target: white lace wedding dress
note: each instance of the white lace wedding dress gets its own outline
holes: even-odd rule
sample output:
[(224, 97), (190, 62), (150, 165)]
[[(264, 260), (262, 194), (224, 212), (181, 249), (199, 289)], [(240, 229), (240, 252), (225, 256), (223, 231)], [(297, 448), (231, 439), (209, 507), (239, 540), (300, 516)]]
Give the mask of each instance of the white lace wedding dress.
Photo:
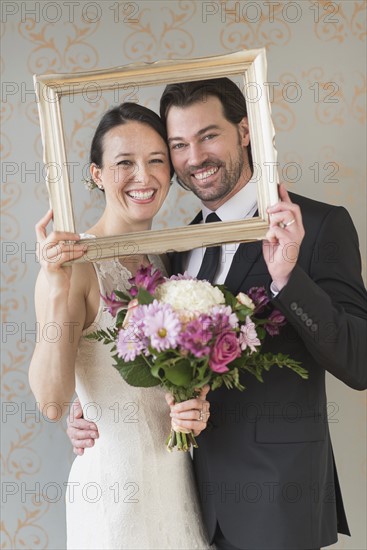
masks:
[[(197, 498), (190, 454), (181, 452), (168, 453), (165, 447), (165, 441), (170, 429), (169, 409), (164, 398), (164, 391), (160, 387), (148, 388), (135, 388), (128, 385), (113, 366), (110, 347), (96, 341), (81, 338), (76, 365), (76, 390), (82, 404), (84, 417), (96, 423), (100, 432), (95, 446), (76, 458), (71, 469), (66, 497), (67, 513), (67, 548), (71, 550), (84, 549), (107, 549), (111, 550), (134, 549), (202, 549), (209, 548)], [(115, 289), (124, 290), (129, 287), (128, 279), (131, 275), (117, 260), (94, 263), (102, 295)], [(94, 324), (84, 334), (92, 332), (97, 328), (106, 328), (113, 324), (113, 319), (103, 306), (102, 300)], [(156, 267), (164, 270), (159, 258), (150, 258)]]

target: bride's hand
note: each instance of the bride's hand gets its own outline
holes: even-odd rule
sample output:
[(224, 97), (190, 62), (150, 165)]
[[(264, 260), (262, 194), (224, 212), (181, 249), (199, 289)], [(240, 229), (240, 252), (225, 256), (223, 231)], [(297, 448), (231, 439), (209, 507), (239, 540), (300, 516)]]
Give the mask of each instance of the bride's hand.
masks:
[[(51, 209), (35, 226), (37, 241), (37, 258), (48, 280), (50, 285), (57, 287), (59, 289), (68, 287), (70, 283), (71, 271), (71, 267), (62, 266), (66, 262), (81, 257), (86, 250), (86, 246), (77, 243), (80, 239), (79, 234), (68, 232), (54, 231), (48, 237), (46, 230), (47, 226), (53, 217), (53, 213)], [(67, 243), (64, 241), (74, 241)]]
[(210, 415), (210, 403), (206, 400), (206, 396), (211, 388), (207, 385), (202, 388), (199, 397), (175, 404), (172, 394), (166, 394), (166, 400), (171, 409), (172, 427), (175, 429), (179, 427), (194, 431), (193, 432), (196, 437), (207, 427), (207, 423)]

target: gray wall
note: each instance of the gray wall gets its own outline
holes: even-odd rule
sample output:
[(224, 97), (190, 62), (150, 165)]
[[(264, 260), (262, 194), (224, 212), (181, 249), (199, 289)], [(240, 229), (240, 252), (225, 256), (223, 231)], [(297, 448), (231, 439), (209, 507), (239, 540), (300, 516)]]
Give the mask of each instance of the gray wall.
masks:
[[(42, 149), (32, 79), (34, 73), (79, 71), (160, 59), (196, 57), (225, 53), (245, 48), (266, 47), (273, 100), (273, 112), (281, 172), (290, 189), (326, 202), (345, 205), (351, 213), (360, 237), (362, 254), (365, 263), (366, 135), (366, 74), (366, 1), (281, 1), (270, 3), (261, 1), (217, 2), (172, 1), (74, 2), (2, 2), (2, 49), (1, 66), (2, 88), (2, 254), (2, 325), (3, 331), (2, 378), (3, 422), (2, 427), (3, 513), (1, 527), (3, 548), (63, 548), (65, 543), (64, 507), (65, 483), (73, 456), (62, 424), (52, 425), (37, 414), (27, 380), (27, 370), (35, 339), (33, 290), (38, 268), (34, 252), (34, 224), (47, 209), (48, 202), (42, 172)], [(333, 548), (361, 550), (367, 547), (364, 525), (366, 514), (366, 495), (364, 483), (366, 471), (365, 395), (351, 390), (330, 377), (328, 381), (329, 416), (337, 463), (353, 538), (342, 537)], [(105, 100), (99, 102), (89, 100), (78, 110), (68, 136), (69, 149), (83, 165), (87, 160), (88, 141)], [(81, 189), (77, 175), (74, 189), (79, 187), (77, 221), (84, 229), (98, 213), (98, 200)], [(179, 198), (181, 222), (186, 224), (191, 214), (191, 200), (176, 189), (157, 223), (159, 228), (172, 221), (170, 205)], [(127, 89), (118, 99), (123, 101), (137, 91)], [(148, 96), (145, 103), (154, 107)]]

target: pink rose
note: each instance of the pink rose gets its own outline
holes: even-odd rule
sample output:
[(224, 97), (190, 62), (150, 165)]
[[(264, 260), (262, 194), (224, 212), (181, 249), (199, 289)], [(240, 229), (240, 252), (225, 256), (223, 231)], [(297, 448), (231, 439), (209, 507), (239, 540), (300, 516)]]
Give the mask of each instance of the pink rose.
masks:
[(209, 366), (214, 372), (221, 373), (228, 372), (227, 364), (231, 362), (235, 359), (240, 356), (240, 346), (236, 334), (230, 331), (226, 331), (219, 335), (216, 340), (209, 359)]

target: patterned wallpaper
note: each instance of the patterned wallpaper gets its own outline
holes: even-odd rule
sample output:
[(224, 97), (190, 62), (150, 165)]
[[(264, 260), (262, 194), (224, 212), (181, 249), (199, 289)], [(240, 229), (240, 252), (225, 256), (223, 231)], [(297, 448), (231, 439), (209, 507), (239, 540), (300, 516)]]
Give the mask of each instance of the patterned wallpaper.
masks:
[[(225, 53), (244, 48), (266, 47), (269, 67), (269, 91), (272, 102), (281, 177), (290, 189), (326, 202), (345, 205), (350, 211), (360, 236), (364, 265), (366, 258), (366, 172), (366, 4), (365, 0), (229, 1), (104, 1), (53, 2), (3, 1), (1, 5), (1, 56), (2, 104), (1, 109), (2, 199), (2, 283), (2, 443), (1, 448), (2, 492), (1, 549), (59, 549), (65, 547), (64, 501), (67, 476), (73, 457), (62, 423), (51, 424), (36, 408), (27, 380), (28, 364), (38, 333), (34, 315), (33, 290), (38, 268), (35, 255), (34, 224), (46, 210), (48, 204), (42, 164), (42, 148), (32, 78), (33, 73), (80, 71), (167, 58), (195, 57)], [(366, 495), (362, 488), (366, 473), (365, 395), (351, 390), (330, 377), (328, 381), (329, 417), (337, 462), (353, 538), (342, 537), (333, 548), (360, 550), (367, 548), (365, 529)], [(109, 98), (90, 98), (72, 114), (67, 140), (69, 149), (83, 167), (87, 161), (88, 142), (99, 115)], [(184, 225), (191, 218), (192, 200), (183, 191), (174, 188), (157, 221), (157, 227), (169, 226), (178, 216)], [(77, 176), (74, 186), (78, 205), (75, 216), (81, 228), (86, 227), (101, 208), (97, 197), (81, 189)], [(132, 88), (120, 95), (119, 102), (130, 98), (140, 92)], [(154, 108), (154, 100), (147, 95), (143, 102)], [(174, 215), (172, 205), (178, 202)]]

